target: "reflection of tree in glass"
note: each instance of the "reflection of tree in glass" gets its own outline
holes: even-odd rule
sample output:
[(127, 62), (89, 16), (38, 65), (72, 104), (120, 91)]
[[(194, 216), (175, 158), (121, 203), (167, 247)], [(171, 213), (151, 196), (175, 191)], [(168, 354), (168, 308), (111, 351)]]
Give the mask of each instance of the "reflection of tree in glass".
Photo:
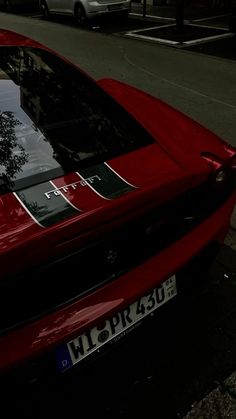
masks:
[(30, 211), (34, 216), (40, 216), (42, 217), (49, 214), (50, 212), (47, 206), (45, 205), (40, 205), (35, 201), (33, 201), (29, 202), (29, 199), (28, 201), (23, 193), (22, 192), (20, 196), (22, 201), (25, 205)]
[[(13, 184), (17, 173), (21, 171), (23, 165), (28, 161), (28, 156), (25, 152), (23, 147), (17, 143), (17, 138), (15, 132), (15, 127), (21, 125), (21, 122), (15, 118), (13, 112), (5, 111), (0, 113), (0, 169), (1, 167), (0, 177), (5, 187), (8, 188)], [(17, 146), (17, 153), (14, 153), (14, 150)]]

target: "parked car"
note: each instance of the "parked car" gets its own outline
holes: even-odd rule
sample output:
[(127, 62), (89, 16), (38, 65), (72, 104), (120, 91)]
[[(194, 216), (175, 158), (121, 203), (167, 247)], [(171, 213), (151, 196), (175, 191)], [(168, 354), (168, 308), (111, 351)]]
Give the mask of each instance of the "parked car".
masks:
[(3, 7), (6, 11), (11, 12), (16, 9), (18, 9), (22, 6), (27, 7), (34, 7), (35, 9), (36, 5), (38, 8), (38, 1), (36, 0), (0, 0), (0, 7)]
[(236, 198), (235, 188), (236, 150), (211, 132), (167, 104), (130, 85), (111, 79), (103, 79), (95, 82), (77, 67), (39, 43), (12, 32), (1, 30), (0, 79), (0, 262), (0, 372), (8, 374), (15, 367), (25, 369), (42, 361), (49, 353), (53, 361), (50, 368), (63, 372), (90, 357), (125, 335), (146, 317), (176, 297), (182, 282), (181, 269), (192, 264), (195, 258), (223, 241), (229, 227), (230, 219)]
[(74, 16), (76, 22), (80, 25), (84, 25), (87, 21), (99, 16), (111, 15), (115, 14), (117, 16), (123, 17), (127, 17), (130, 11), (131, 7), (131, 0), (71, 0), (39, 0), (39, 6), (41, 11), (45, 18), (49, 18), (50, 14), (61, 14)]

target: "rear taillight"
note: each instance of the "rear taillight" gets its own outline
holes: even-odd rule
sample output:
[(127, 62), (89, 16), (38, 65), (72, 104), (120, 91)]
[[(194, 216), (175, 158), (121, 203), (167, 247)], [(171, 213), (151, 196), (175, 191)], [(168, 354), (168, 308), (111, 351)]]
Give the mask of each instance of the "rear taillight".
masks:
[(227, 177), (227, 171), (224, 160), (223, 160), (219, 157), (213, 153), (209, 152), (202, 152), (201, 155), (202, 158), (207, 161), (209, 165), (214, 171), (214, 179), (216, 183), (221, 183), (225, 181)]
[(231, 157), (235, 156), (236, 154), (236, 149), (232, 146), (226, 143), (223, 143), (223, 147), (227, 154)]
[(231, 157), (229, 161), (229, 164), (232, 170), (236, 170), (236, 155), (235, 155)]
[(236, 149), (232, 146), (226, 143), (223, 143), (223, 147), (227, 154), (228, 154), (229, 158), (229, 165), (231, 169), (236, 170)]

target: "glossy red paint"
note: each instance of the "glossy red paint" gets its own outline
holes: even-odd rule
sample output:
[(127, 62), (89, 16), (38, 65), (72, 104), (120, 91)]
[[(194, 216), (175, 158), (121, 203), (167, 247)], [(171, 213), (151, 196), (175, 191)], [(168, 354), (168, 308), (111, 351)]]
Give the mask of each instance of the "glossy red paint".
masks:
[[(222, 140), (214, 134), (190, 118), (169, 105), (136, 88), (115, 80), (109, 79), (102, 79), (97, 83), (106, 91), (135, 117), (153, 136), (161, 147), (176, 161), (186, 170), (196, 176), (196, 175), (205, 177), (206, 170), (206, 166), (205, 162), (199, 159), (201, 152), (208, 151), (216, 154), (224, 160), (228, 159), (228, 154), (222, 146)], [(197, 182), (200, 182), (198, 177)]]
[(223, 239), (228, 229), (231, 214), (236, 198), (236, 193), (217, 212), (187, 235), (165, 250), (130, 272), (88, 296), (42, 319), (2, 337), (0, 341), (0, 367), (2, 371), (38, 356), (44, 352), (52, 350), (58, 345), (78, 335), (99, 322), (107, 318), (156, 286), (175, 273), (204, 248), (210, 242)]
[[(91, 239), (91, 234), (95, 236), (102, 233), (95, 230), (101, 225), (103, 231), (114, 228), (112, 222), (118, 215), (121, 224), (127, 215), (131, 218), (135, 217), (136, 213), (144, 212), (149, 208), (173, 198), (191, 186), (191, 177), (163, 151), (156, 144), (123, 156), (107, 162), (127, 180), (136, 186), (135, 190), (114, 200), (105, 200), (88, 188), (82, 187), (74, 193), (66, 194), (67, 199), (80, 211), (73, 217), (46, 229), (38, 225), (23, 208), (13, 194), (8, 194), (1, 197), (2, 207), (8, 209), (8, 216), (0, 226), (0, 236), (5, 239), (0, 251), (2, 262), (1, 276), (12, 274), (30, 266), (43, 261), (51, 257), (55, 257), (68, 250), (68, 239), (71, 246), (78, 245), (85, 245), (87, 241)], [(53, 180), (55, 186), (60, 187), (80, 179), (75, 173)], [(12, 259), (16, 260), (14, 266), (10, 263)], [(71, 242), (71, 235), (76, 238)]]
[[(133, 190), (115, 199), (109, 200), (103, 198), (88, 188), (82, 188), (77, 192), (70, 190), (65, 197), (79, 211), (69, 218), (50, 227), (44, 228), (36, 223), (13, 193), (3, 195), (0, 199), (0, 244), (1, 278), (44, 262), (49, 258), (63, 255), (87, 244), (106, 233), (176, 197), (182, 193), (206, 180), (213, 171), (213, 167), (201, 157), (201, 152), (209, 152), (218, 156), (226, 164), (230, 157), (221, 139), (167, 104), (135, 88), (113, 80), (104, 79), (98, 82), (99, 86), (117, 101), (143, 125), (156, 141), (156, 143), (108, 161), (109, 166), (128, 182), (135, 186)], [(5, 370), (31, 359), (78, 335), (102, 320), (107, 318), (150, 290), (180, 269), (211, 242), (223, 240), (229, 226), (230, 218), (236, 198), (235, 192), (216, 212), (186, 235), (164, 250), (132, 270), (94, 292), (55, 312), (5, 335), (0, 338), (0, 370)], [(49, 50), (36, 42), (14, 33), (1, 30), (0, 35), (0, 45), (28, 46)], [(56, 188), (75, 182), (81, 178), (75, 173), (52, 180)]]
[(3, 29), (0, 29), (0, 45), (3, 46), (25, 46), (36, 47), (42, 48), (48, 50), (48, 48), (47, 47), (32, 39), (26, 37), (16, 32)]

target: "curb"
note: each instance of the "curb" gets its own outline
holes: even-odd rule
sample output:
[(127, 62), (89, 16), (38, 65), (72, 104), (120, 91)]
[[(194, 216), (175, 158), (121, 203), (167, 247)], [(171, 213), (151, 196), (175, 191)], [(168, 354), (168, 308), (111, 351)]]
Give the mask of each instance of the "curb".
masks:
[(181, 419), (200, 419), (198, 418), (211, 419), (213, 418), (218, 419), (223, 418), (232, 419), (236, 419), (236, 393), (235, 389), (236, 385), (236, 372), (235, 372), (229, 377), (214, 390), (198, 403), (194, 403), (191, 411), (187, 413), (188, 414)]

